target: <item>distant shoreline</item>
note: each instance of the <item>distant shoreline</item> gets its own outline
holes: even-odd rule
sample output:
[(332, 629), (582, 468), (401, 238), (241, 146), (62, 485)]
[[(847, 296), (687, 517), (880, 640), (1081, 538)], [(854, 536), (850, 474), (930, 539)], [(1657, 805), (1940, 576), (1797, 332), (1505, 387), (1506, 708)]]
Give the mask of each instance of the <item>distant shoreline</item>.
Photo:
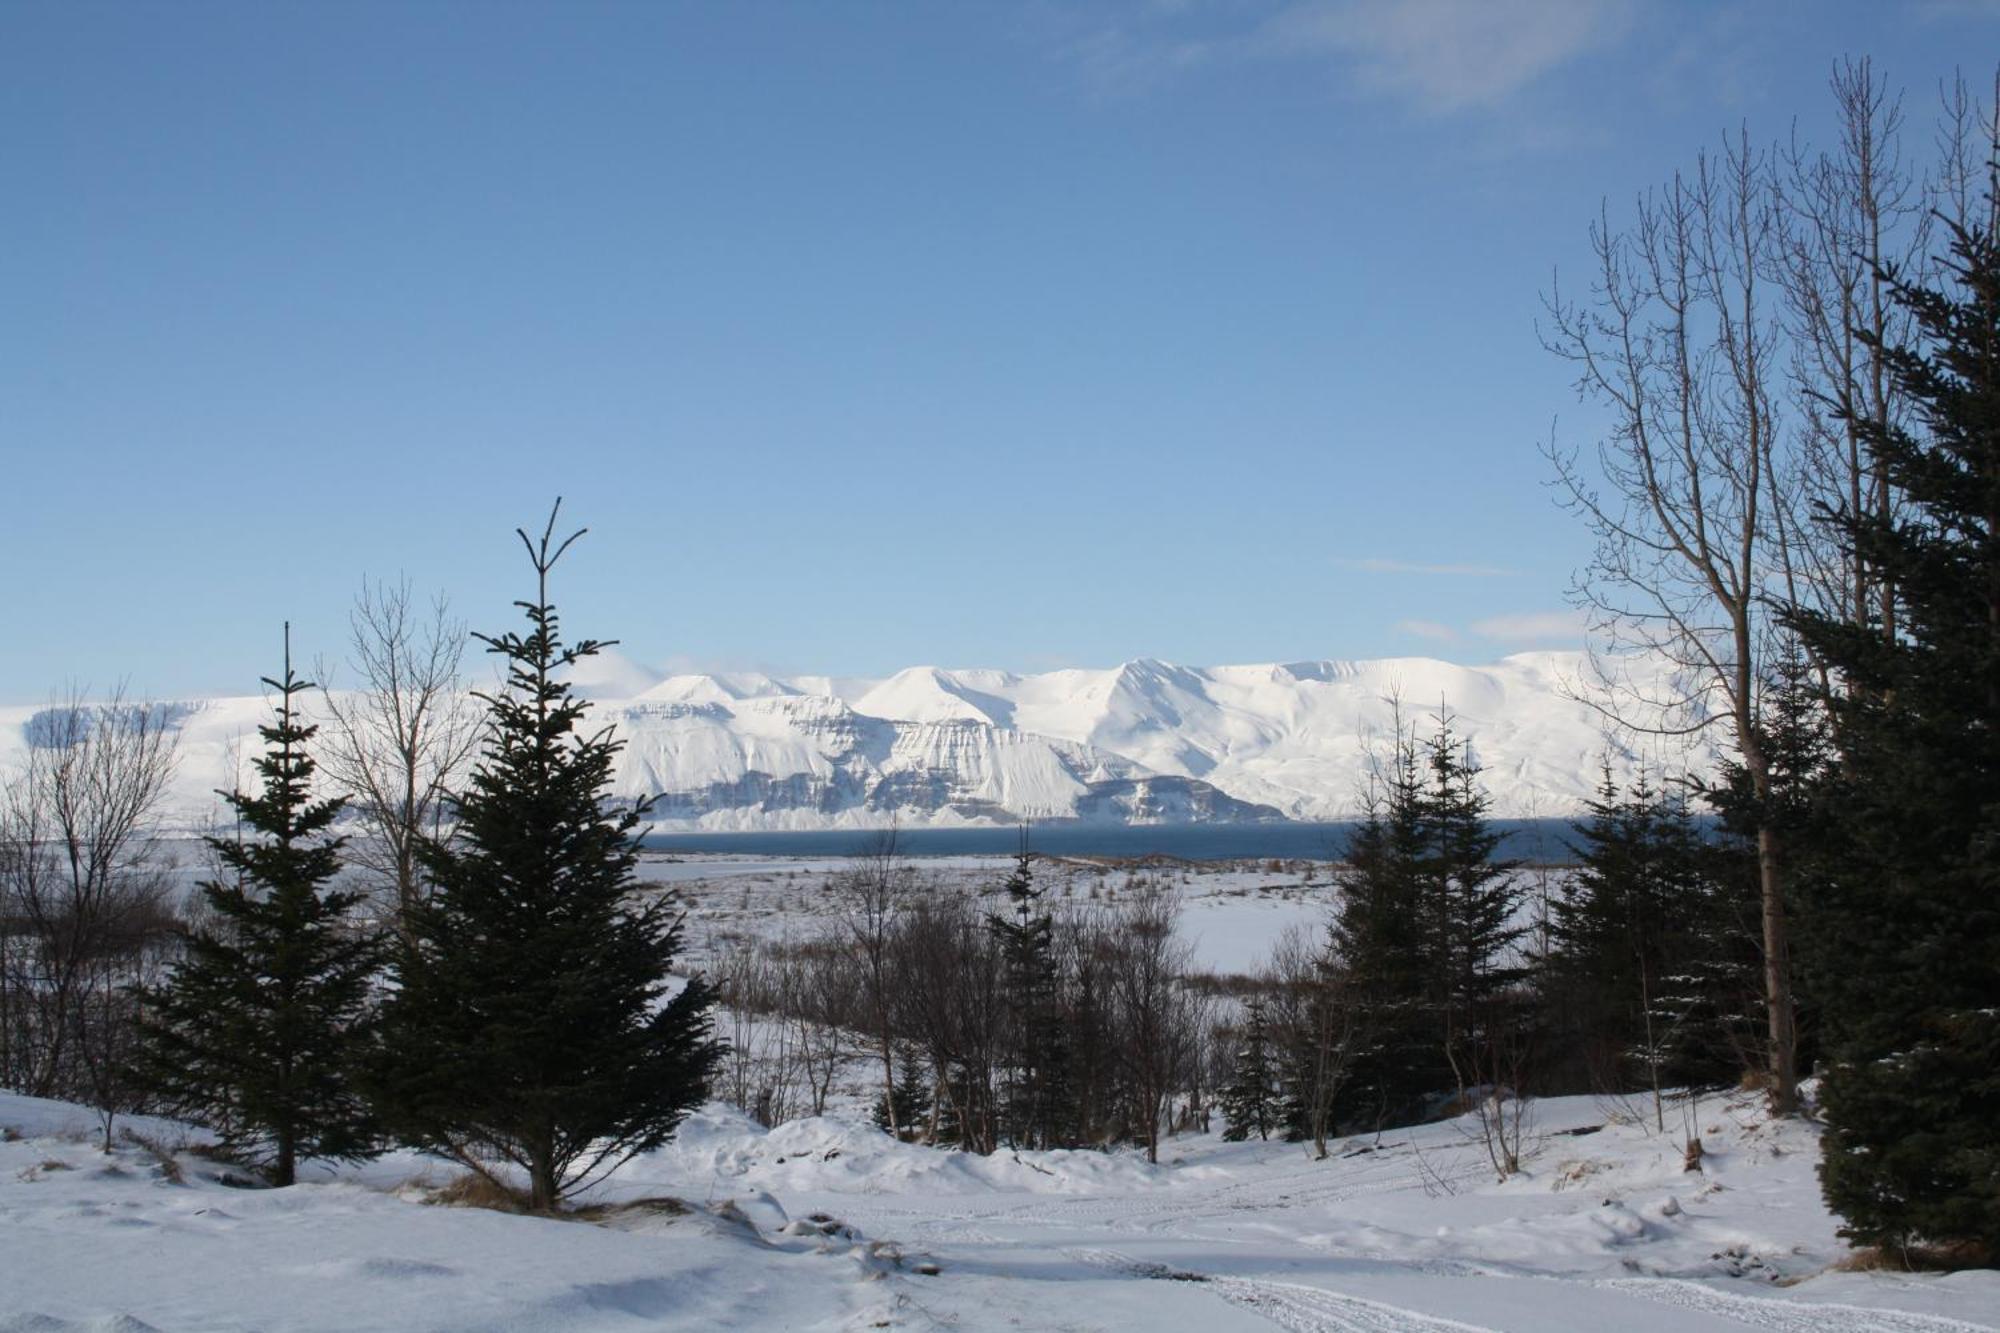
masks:
[[(1099, 825), (1073, 822), (1032, 825), (1028, 830), (1029, 850), (1053, 856), (1137, 859), (1153, 856), (1190, 861), (1220, 861), (1253, 859), (1338, 860), (1358, 822), (1273, 822), (1232, 824)], [(648, 853), (727, 854), (773, 857), (839, 857), (871, 854), (881, 846), (887, 829), (647, 833), (641, 843)], [(1010, 826), (900, 829), (895, 834), (897, 852), (914, 858), (1014, 854), (1021, 846), (1021, 830)], [(1505, 858), (1564, 863), (1574, 860), (1567, 844), (1575, 830), (1568, 819), (1493, 820), (1493, 827), (1504, 835), (1499, 854)]]

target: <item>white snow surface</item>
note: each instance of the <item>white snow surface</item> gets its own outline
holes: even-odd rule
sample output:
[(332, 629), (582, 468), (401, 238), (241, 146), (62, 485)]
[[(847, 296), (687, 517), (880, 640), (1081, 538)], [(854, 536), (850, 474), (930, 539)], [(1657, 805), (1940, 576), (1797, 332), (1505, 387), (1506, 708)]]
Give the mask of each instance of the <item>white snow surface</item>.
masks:
[(0, 1332), (148, 1330), (1145, 1329), (1158, 1333), (1285, 1329), (1366, 1333), (1564, 1330), (1968, 1333), (2000, 1324), (2000, 1274), (1917, 1275), (1835, 1271), (1844, 1252), (1813, 1182), (1816, 1130), (1809, 1121), (1769, 1122), (1750, 1098), (1710, 1096), (1691, 1108), (1707, 1152), (1701, 1174), (1682, 1171), (1677, 1104), (1660, 1133), (1645, 1106), (1571, 1097), (1536, 1105), (1526, 1173), (1499, 1184), (1463, 1121), (1338, 1142), (1320, 1162), (1299, 1146), (1186, 1134), (1168, 1141), (1158, 1167), (1129, 1151), (1021, 1153), (980, 1158), (895, 1142), (846, 1112), (765, 1129), (715, 1104), (693, 1115), (667, 1147), (629, 1163), (591, 1196), (599, 1204), (677, 1198), (687, 1211), (639, 1206), (594, 1222), (525, 1217), (425, 1202), (452, 1169), (403, 1153), (360, 1167), (311, 1166), (306, 1182), (281, 1191), (230, 1185), (231, 1171), (197, 1155), (201, 1135), (165, 1121), (134, 1122), (143, 1138), (102, 1151), (96, 1117), (79, 1107), (0, 1094)]
[[(1370, 753), (1392, 731), (1392, 698), (1421, 733), (1439, 709), (1448, 709), (1481, 766), (1498, 816), (1567, 816), (1595, 786), (1605, 757), (1622, 776), (1640, 760), (1609, 737), (1600, 714), (1574, 696), (1587, 671), (1580, 653), (1522, 653), (1482, 667), (1418, 658), (1197, 668), (1144, 659), (1107, 669), (1065, 669), (1038, 674), (914, 667), (879, 681), (747, 673), (663, 676), (609, 651), (578, 665), (575, 683), (626, 742), (616, 781), (620, 797), (654, 797), (657, 827), (758, 830), (984, 824), (1059, 819), (1143, 822), (1256, 818), (1339, 819), (1356, 812)], [(170, 820), (180, 830), (198, 829), (222, 814), (215, 792), (244, 780), (269, 703), (249, 696), (171, 703), (181, 750)], [(39, 708), (0, 707), (0, 769), (19, 764)]]

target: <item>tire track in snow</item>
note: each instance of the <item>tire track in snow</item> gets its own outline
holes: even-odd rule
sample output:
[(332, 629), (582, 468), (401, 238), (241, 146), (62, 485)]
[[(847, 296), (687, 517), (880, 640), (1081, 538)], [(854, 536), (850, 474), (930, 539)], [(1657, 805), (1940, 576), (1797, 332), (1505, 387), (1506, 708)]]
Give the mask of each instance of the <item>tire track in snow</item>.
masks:
[(1191, 1220), (1222, 1217), (1234, 1212), (1260, 1212), (1304, 1208), (1420, 1188), (1417, 1178), (1405, 1170), (1413, 1159), (1400, 1157), (1373, 1164), (1374, 1169), (1316, 1182), (1291, 1173), (1165, 1190), (1141, 1195), (1092, 1194), (1038, 1197), (1029, 1201), (963, 1215), (963, 1220), (1019, 1225), (1024, 1224), (1117, 1232), (1134, 1236), (1159, 1233), (1183, 1234), (1173, 1228)]
[(1951, 1318), (1833, 1303), (1793, 1302), (1780, 1299), (1732, 1295), (1698, 1283), (1678, 1279), (1605, 1279), (1593, 1285), (1688, 1308), (1781, 1333), (1995, 1333), (1993, 1326), (1971, 1323)]
[(1248, 1310), (1293, 1333), (1496, 1333), (1487, 1327), (1424, 1314), (1408, 1309), (1299, 1284), (1194, 1273), (1134, 1259), (1111, 1250), (1069, 1249), (1063, 1253), (1082, 1262), (1137, 1278), (1184, 1281), (1199, 1285), (1232, 1304)]
[(1228, 1277), (1210, 1277), (1206, 1283), (1233, 1304), (1259, 1314), (1296, 1333), (1495, 1333), (1486, 1327), (1423, 1314), (1408, 1309), (1347, 1296), (1312, 1287)]

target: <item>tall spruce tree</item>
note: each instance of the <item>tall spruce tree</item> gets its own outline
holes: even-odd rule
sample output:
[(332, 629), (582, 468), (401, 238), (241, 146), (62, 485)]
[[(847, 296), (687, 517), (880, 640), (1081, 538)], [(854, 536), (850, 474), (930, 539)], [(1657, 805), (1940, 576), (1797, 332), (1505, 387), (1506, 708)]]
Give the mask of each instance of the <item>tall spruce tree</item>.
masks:
[(2000, 249), (1993, 236), (1952, 226), (1950, 284), (1930, 289), (1891, 276), (1895, 299), (1913, 317), (1920, 343), (1878, 349), (1895, 385), (1917, 409), (1913, 428), (1854, 418), (1873, 468), (1903, 501), (1893, 512), (1845, 512), (1830, 517), (1854, 553), (1895, 592), (1896, 622), (1856, 625), (1799, 608), (1790, 621), (1837, 681), (1829, 702), (1842, 757), (1825, 797), (1826, 837), (1838, 837), (1841, 855), (1814, 888), (1812, 910), (1848, 944), (1843, 968), (1820, 980), (1825, 1049), (1822, 1184), (1850, 1239), (1907, 1252), (1921, 1245), (1975, 1264), (2000, 1257), (2000, 894)]
[(1667, 1085), (1710, 1082), (1732, 1076), (1734, 1044), (1727, 1019), (1756, 984), (1744, 965), (1756, 949), (1729, 908), (1729, 881), (1710, 872), (1716, 861), (1704, 846), (1684, 793), (1654, 783), (1643, 773), (1625, 790), (1614, 781), (1608, 765), (1570, 846), (1579, 866), (1549, 903), (1552, 953), (1545, 961), (1543, 989), (1551, 1024), (1580, 1051), (1589, 1086), (1601, 1091), (1652, 1090), (1663, 1123), (1659, 1097)]
[(1060, 976), (1054, 950), (1053, 917), (1041, 907), (1042, 893), (1034, 882), (1032, 855), (1024, 845), (1004, 886), (1010, 905), (1009, 913), (989, 917), (989, 928), (1001, 950), (1008, 1024), (1007, 1050), (1000, 1110), (1004, 1134), (1014, 1146), (1047, 1148), (1072, 1142), (1074, 1114), (1068, 1074), (1069, 1050), (1060, 1000)]
[(590, 640), (564, 645), (547, 591), (550, 571), (581, 531), (554, 545), (555, 511), (538, 542), (519, 532), (537, 577), (535, 600), (520, 602), (529, 632), (477, 637), (507, 665), (506, 686), (485, 699), (489, 712), (483, 752), (457, 805), (456, 837), (425, 846), (423, 859), (435, 892), (406, 916), (408, 939), (395, 961), (396, 992), (386, 1007), (378, 1086), (385, 1117), (404, 1142), (444, 1154), (496, 1180), (496, 1164), (510, 1164), (526, 1174), (529, 1206), (544, 1210), (633, 1155), (660, 1145), (704, 1096), (722, 1048), (711, 1036), (712, 991), (698, 976), (676, 991), (667, 975), (681, 940), (678, 916), (663, 897), (635, 902), (638, 807), (612, 813), (605, 804), (620, 743), (608, 729), (581, 730), (587, 708), (563, 679), (571, 667), (608, 645)]
[(1429, 1003), (1447, 1050), (1462, 1046), (1475, 1063), (1496, 998), (1525, 974), (1512, 948), (1526, 929), (1514, 922), (1521, 895), (1513, 864), (1496, 858), (1502, 837), (1487, 818), (1491, 800), (1478, 780), (1478, 768), (1447, 717), (1440, 717), (1437, 732), (1425, 746), (1430, 779), (1423, 808), (1427, 846), (1422, 865), (1429, 927)]
[(1428, 961), (1423, 869), (1428, 843), (1425, 801), (1418, 746), (1399, 723), (1392, 747), (1380, 760), (1368, 793), (1363, 819), (1350, 836), (1342, 863), (1333, 876), (1341, 895), (1330, 930), (1332, 964), (1343, 974), (1352, 1011), (1359, 1016), (1349, 1085), (1354, 1115), (1386, 1125), (1414, 1114), (1422, 1097), (1440, 1085), (1441, 1052), (1432, 1037), (1423, 1003)]
[(1492, 1068), (1502, 1037), (1516, 1050), (1524, 1034), (1513, 989), (1526, 973), (1514, 947), (1524, 930), (1514, 922), (1522, 891), (1511, 864), (1494, 858), (1501, 839), (1488, 820), (1489, 799), (1448, 717), (1441, 717), (1436, 735), (1421, 744), (1398, 723), (1393, 747), (1379, 766), (1365, 818), (1350, 839), (1344, 865), (1335, 877), (1343, 893), (1331, 931), (1332, 963), (1339, 971), (1348, 1004), (1364, 1017), (1351, 1036), (1356, 1052), (1348, 1096), (1374, 1099), (1374, 1114), (1383, 1124), (1421, 1114), (1428, 1099), (1466, 1082), (1498, 1082)]
[(1248, 1000), (1231, 1081), (1220, 1094), (1225, 1123), (1223, 1138), (1228, 1141), (1245, 1141), (1253, 1131), (1260, 1140), (1269, 1140), (1271, 1130), (1283, 1126), (1283, 1114), (1277, 1086), (1277, 1068), (1274, 1060), (1266, 1005), (1261, 999)]
[(258, 729), (267, 749), (255, 762), (260, 791), (223, 793), (239, 817), (245, 837), (207, 839), (226, 876), (201, 884), (209, 922), (184, 936), (186, 952), (160, 989), (142, 992), (141, 1044), (135, 1073), (162, 1105), (216, 1130), (224, 1146), (258, 1163), (276, 1186), (293, 1184), (300, 1161), (314, 1157), (353, 1160), (374, 1155), (376, 1140), (368, 1107), (355, 1088), (360, 1056), (368, 1036), (370, 987), (382, 960), (379, 937), (350, 914), (364, 896), (328, 887), (340, 869), (341, 839), (328, 834), (343, 802), (312, 799), (315, 765), (308, 748), (318, 729), (301, 721), (294, 700), (314, 686), (292, 674), (287, 626), (283, 677), (262, 681), (277, 693), (275, 722)]

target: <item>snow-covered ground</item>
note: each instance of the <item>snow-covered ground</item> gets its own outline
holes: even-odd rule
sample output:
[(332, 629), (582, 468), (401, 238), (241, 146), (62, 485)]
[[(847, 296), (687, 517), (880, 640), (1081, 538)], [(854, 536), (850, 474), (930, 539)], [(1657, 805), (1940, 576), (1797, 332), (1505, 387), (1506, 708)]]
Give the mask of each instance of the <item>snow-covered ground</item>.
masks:
[(402, 1154), (279, 1191), (230, 1185), (227, 1170), (174, 1147), (195, 1137), (159, 1121), (134, 1125), (154, 1143), (98, 1150), (94, 1117), (61, 1104), (0, 1096), (0, 1331), (99, 1330), (728, 1329), (1409, 1330), (1798, 1330), (1802, 1333), (1957, 1333), (2000, 1325), (2000, 1274), (1916, 1275), (1828, 1271), (1845, 1253), (1816, 1194), (1812, 1125), (1767, 1123), (1749, 1098), (1709, 1098), (1696, 1111), (1707, 1152), (1701, 1174), (1683, 1173), (1679, 1142), (1586, 1097), (1540, 1103), (1526, 1174), (1497, 1184), (1463, 1124), (1445, 1123), (1341, 1144), (1321, 1163), (1295, 1146), (1178, 1137), (1157, 1168), (1131, 1153), (1054, 1152), (982, 1159), (894, 1142), (851, 1117), (799, 1120), (769, 1132), (716, 1105), (694, 1116), (671, 1146), (628, 1164), (593, 1197), (632, 1205), (593, 1222), (540, 1219), (424, 1202), (449, 1169)]
[[(1255, 971), (1287, 927), (1322, 928), (1334, 903), (1329, 865), (1323, 862), (1202, 862), (1138, 868), (1077, 859), (1042, 858), (1035, 863), (1036, 882), (1057, 910), (1115, 903), (1144, 881), (1167, 886), (1181, 902), (1180, 934), (1192, 944), (1201, 967), (1222, 973)], [(687, 960), (692, 967), (707, 964), (732, 937), (799, 936), (832, 927), (845, 904), (826, 888), (830, 878), (854, 864), (851, 859), (730, 856), (670, 857), (647, 855), (638, 872), (648, 882), (671, 886), (688, 909)], [(926, 892), (997, 893), (1013, 866), (1012, 857), (960, 856), (913, 859), (909, 864)]]
[[(1336, 1143), (1324, 1162), (1294, 1144), (1225, 1144), (1213, 1133), (1169, 1139), (1157, 1167), (1133, 1151), (1021, 1153), (982, 1158), (892, 1141), (861, 1118), (870, 1090), (860, 1070), (835, 1097), (833, 1113), (766, 1130), (717, 1102), (693, 1116), (669, 1146), (628, 1164), (589, 1197), (614, 1209), (594, 1221), (555, 1221), (426, 1202), (455, 1168), (403, 1153), (352, 1169), (317, 1166), (291, 1190), (244, 1188), (234, 1172), (198, 1156), (199, 1133), (167, 1122), (128, 1122), (143, 1138), (100, 1152), (95, 1116), (79, 1108), (0, 1094), (0, 1332), (352, 1329), (869, 1329), (1251, 1330), (1796, 1330), (1800, 1333), (1955, 1333), (2000, 1327), (2000, 1274), (1918, 1275), (1841, 1271), (1847, 1252), (1817, 1194), (1815, 1125), (1766, 1121), (1753, 1097), (1716, 1095), (1667, 1106), (1663, 1132), (1644, 1103), (1555, 1098), (1533, 1106), (1523, 1175), (1497, 1182), (1469, 1123), (1449, 1122)], [(1254, 967), (1286, 926), (1322, 924), (1333, 899), (1324, 866), (1240, 864), (1166, 868), (1202, 965), (1224, 972)], [(839, 904), (822, 886), (838, 861), (647, 860), (646, 877), (671, 883), (690, 903), (689, 961), (698, 966), (733, 935), (802, 932), (831, 924)], [(1044, 862), (1039, 877), (1057, 902), (1108, 901), (1128, 892), (1129, 870)], [(1004, 858), (920, 862), (937, 891), (991, 890), (1005, 873)], [(1682, 1170), (1686, 1125), (1702, 1134), (1703, 1171)]]

